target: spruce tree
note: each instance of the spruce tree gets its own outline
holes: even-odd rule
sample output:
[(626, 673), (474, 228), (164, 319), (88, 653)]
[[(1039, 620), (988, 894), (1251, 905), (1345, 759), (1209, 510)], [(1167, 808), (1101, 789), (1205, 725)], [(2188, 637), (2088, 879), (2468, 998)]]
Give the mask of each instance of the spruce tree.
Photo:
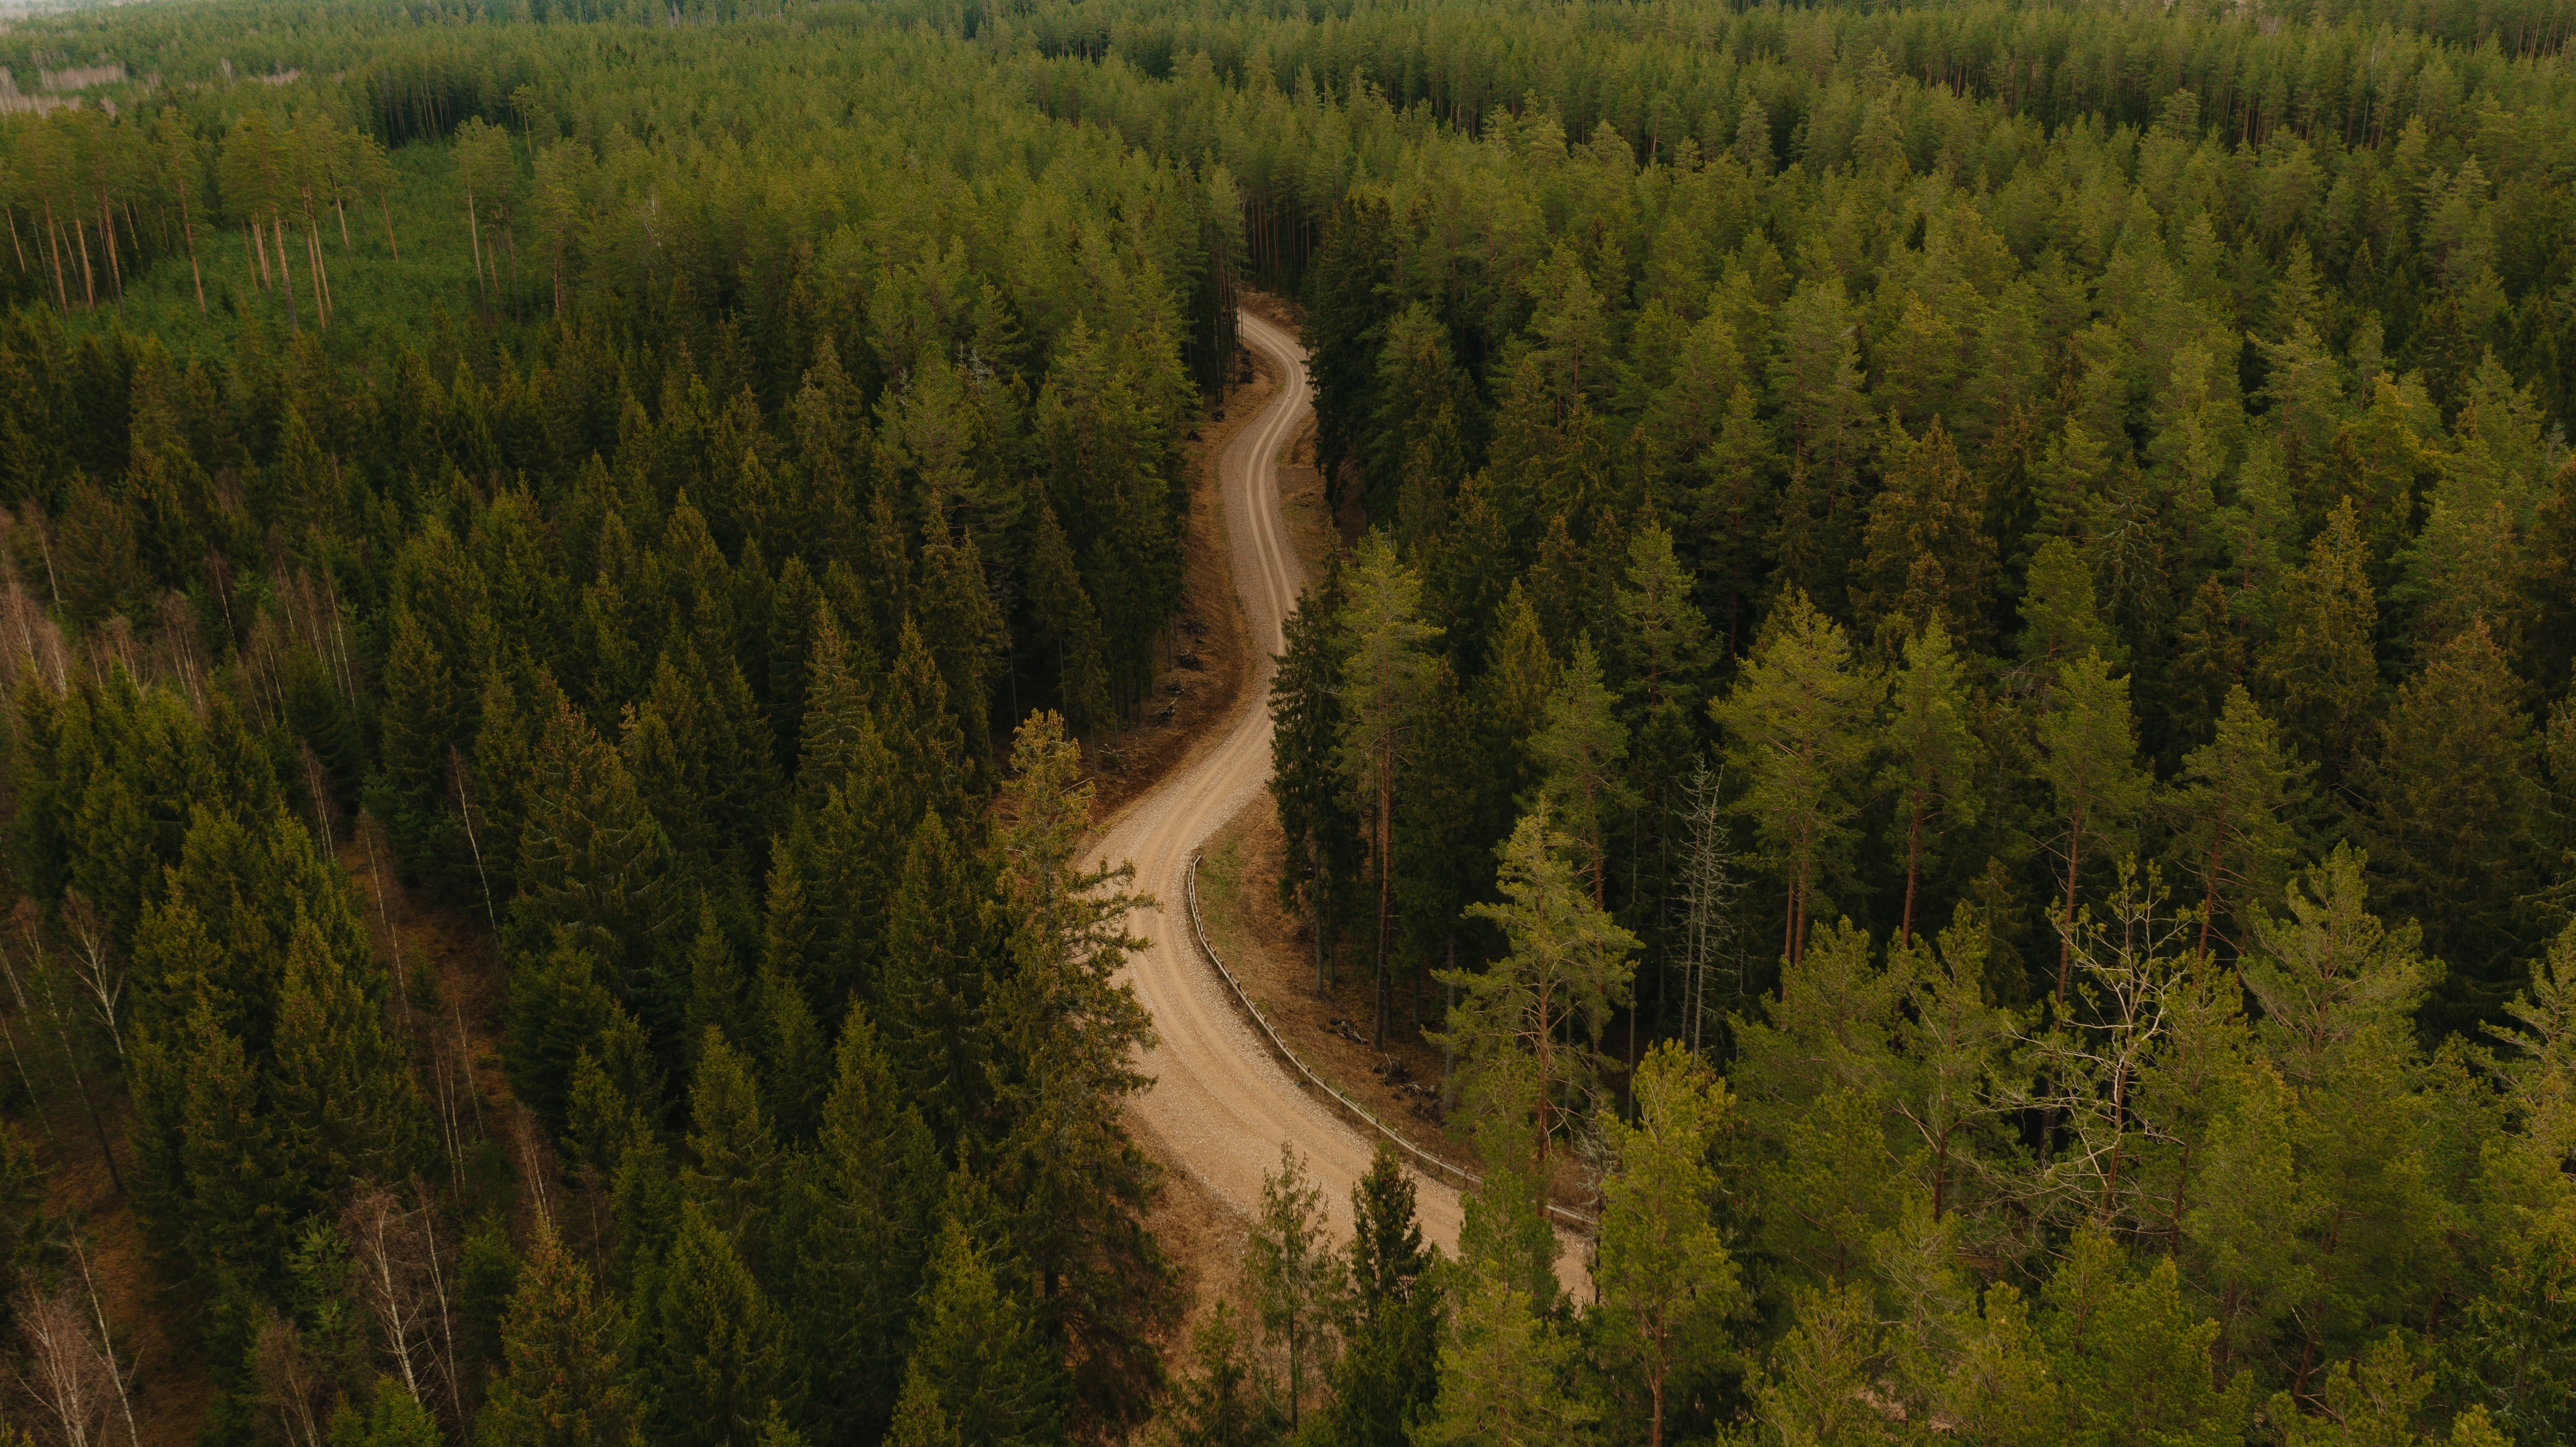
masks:
[(796, 1408), (798, 1363), (792, 1360), (777, 1310), (723, 1232), (693, 1198), (681, 1203), (676, 1231), (652, 1301), (653, 1336), (646, 1377), (658, 1388), (651, 1431), (656, 1440), (695, 1447), (758, 1447), (763, 1423), (775, 1407)]
[(900, 1415), (896, 1394), (904, 1389), (903, 1346), (917, 1324), (918, 1300), (926, 1286), (946, 1181), (935, 1139), (863, 1010), (853, 1006), (839, 1035), (831, 1090), (824, 1104), (814, 1154), (796, 1182), (802, 1198), (795, 1215), (805, 1223), (787, 1296), (798, 1351), (812, 1366), (811, 1411), (826, 1440), (872, 1440)]
[(2379, 709), (2380, 684), (2372, 640), (2379, 614), (2354, 506), (2348, 498), (2337, 506), (2311, 544), (2305, 563), (2282, 580), (2277, 601), (2274, 637), (2256, 660), (2261, 695), (2275, 704), (2283, 728), (2300, 757), (2314, 764), (2320, 784), (2333, 793), (2350, 788)]
[(634, 1380), (626, 1321), (615, 1300), (597, 1293), (587, 1267), (541, 1224), (503, 1322), (501, 1364), (490, 1385), (478, 1421), (478, 1434), (492, 1447), (626, 1447), (634, 1441), (640, 1418), (640, 1393)]
[(1024, 1447), (1061, 1441), (1067, 1401), (1066, 1383), (1025, 1300), (999, 1281), (985, 1250), (977, 1246), (965, 1227), (952, 1216), (943, 1226), (934, 1257), (932, 1282), (922, 1302), (922, 1318), (907, 1365), (899, 1417), (913, 1423), (943, 1418), (954, 1441), (984, 1447)]
[(1269, 703), (1272, 725), (1272, 767), (1270, 785), (1285, 845), (1279, 880), (1281, 906), (1302, 909), (1311, 935), (1318, 991), (1329, 987), (1332, 941), (1354, 891), (1363, 845), (1359, 818), (1340, 773), (1335, 753), (1345, 725), (1341, 641), (1333, 627), (1332, 585), (1325, 592), (1308, 591), (1282, 627), (1286, 649), (1278, 658)]
[(2371, 804), (2364, 830), (2376, 866), (2388, 877), (2393, 908), (2422, 922), (2428, 953), (2452, 967), (2441, 987), (2442, 1025), (2459, 1030), (2492, 1016), (2522, 979), (2524, 952), (2537, 942), (2528, 904), (2540, 878), (2535, 830), (2545, 795), (2531, 722), (2521, 703), (2523, 688), (2481, 621), (2446, 642), (2399, 692), (2385, 722), (2378, 755), (2360, 773)]

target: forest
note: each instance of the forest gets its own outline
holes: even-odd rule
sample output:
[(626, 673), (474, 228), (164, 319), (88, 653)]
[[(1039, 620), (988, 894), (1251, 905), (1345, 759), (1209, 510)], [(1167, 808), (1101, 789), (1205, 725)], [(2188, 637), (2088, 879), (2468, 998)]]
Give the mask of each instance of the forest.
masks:
[[(2570, 0), (2250, 0), (2240, 5), (1683, 0), (160, 0), (0, 19), (0, 811), (0, 1034), (0, 1447), (969, 1447), (991, 1444), (2537, 1444), (2576, 1440), (2576, 158)], [(1085, 847), (1173, 659), (1192, 527), (1193, 444), (1238, 373), (1237, 305), (1258, 291), (1301, 315), (1332, 536), (1269, 683), (1279, 900), (1311, 940), (1317, 989), (1366, 981), (1369, 1035), (1445, 1050), (1450, 1126), (1481, 1166), (1454, 1251), (1425, 1239), (1412, 1171), (1386, 1151), (1341, 1214), (1283, 1151), (1228, 1295), (1165, 1239), (1176, 1174), (1131, 1128), (1155, 1022), (1124, 983), (1139, 882)]]

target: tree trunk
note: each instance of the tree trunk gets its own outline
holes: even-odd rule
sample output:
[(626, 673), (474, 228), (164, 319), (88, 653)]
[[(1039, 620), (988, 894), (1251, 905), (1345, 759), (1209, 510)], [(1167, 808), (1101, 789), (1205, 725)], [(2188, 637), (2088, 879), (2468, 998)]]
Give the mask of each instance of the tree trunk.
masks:
[(301, 333), (291, 268), (283, 237), (286, 226), (281, 215), (273, 213), (269, 231), (269, 238), (274, 247), (278, 279), (285, 299), (291, 334)]
[(1318, 831), (1310, 827), (1308, 831), (1308, 848), (1310, 864), (1310, 880), (1308, 906), (1313, 943), (1318, 993), (1322, 995), (1330, 989), (1330, 980), (1325, 935), (1326, 929)]
[(85, 310), (95, 311), (95, 276), (83, 219), (75, 213), (75, 236), (84, 276)]
[(120, 308), (124, 291), (121, 273), (121, 263), (117, 255), (113, 227), (113, 211), (103, 190), (100, 195), (103, 247), (110, 263), (111, 279)]
[(473, 193), (469, 187), (467, 194), (469, 213), (469, 236), (473, 262), (479, 292), (483, 297), (487, 310), (489, 305), (489, 293), (485, 285), (482, 250), (479, 239), (479, 223)]
[(2062, 1012), (2066, 1004), (2070, 983), (2071, 951), (2071, 933), (2075, 912), (2077, 876), (2084, 811), (2079, 808), (2073, 817), (2068, 847), (2069, 855), (2062, 915), (2061, 952), (2056, 991), (2056, 1001)]
[(59, 230), (49, 199), (46, 203), (47, 234), (51, 247), (54, 273), (57, 286), (58, 304), (61, 311), (68, 313), (67, 287), (65, 283), (64, 266), (59, 238)]
[(1921, 835), (1924, 812), (1919, 802), (1910, 812), (1906, 881), (1900, 936), (1902, 944), (1910, 948), (1912, 931), (1911, 925), (1917, 893), (1921, 847)]
[(389, 203), (384, 193), (380, 192), (379, 198), (381, 211), (388, 237), (389, 248), (392, 253), (392, 259), (399, 263), (399, 248), (390, 214)]
[(195, 245), (192, 214), (183, 184), (179, 197), (182, 214), (182, 231), (187, 245), (196, 295), (202, 316), (207, 312), (202, 280), (202, 274)]
[(2218, 878), (2223, 865), (2223, 853), (2220, 841), (2224, 836), (2223, 828), (2215, 833), (2209, 854), (2204, 902), (2204, 916), (2200, 927), (2195, 953), (2195, 964), (2208, 958), (2213, 923), (2218, 900)]
[(1383, 760), (1379, 798), (1378, 844), (1381, 889), (1378, 908), (1373, 1043), (1375, 1048), (1383, 1049), (1387, 1012), (1387, 958), (1391, 917), (1391, 836), (1392, 750), (1390, 746)]

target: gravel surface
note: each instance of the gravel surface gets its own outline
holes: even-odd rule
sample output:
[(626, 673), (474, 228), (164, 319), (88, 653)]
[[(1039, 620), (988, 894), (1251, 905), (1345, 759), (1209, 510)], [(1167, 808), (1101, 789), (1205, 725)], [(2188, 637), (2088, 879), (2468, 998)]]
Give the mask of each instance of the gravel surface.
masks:
[[(1311, 398), (1302, 352), (1291, 333), (1248, 312), (1240, 318), (1244, 343), (1278, 362), (1286, 376), (1264, 411), (1232, 440), (1221, 460), (1222, 495), (1233, 576), (1243, 605), (1254, 665), (1239, 709), (1189, 761), (1109, 820), (1096, 847), (1109, 862), (1133, 861), (1139, 887), (1162, 907), (1137, 913), (1129, 927), (1149, 943), (1132, 961), (1126, 978), (1153, 1016), (1159, 1041), (1141, 1063), (1154, 1080), (1134, 1113), (1165, 1159), (1235, 1211), (1257, 1213), (1264, 1174), (1277, 1170), (1283, 1144), (1293, 1147), (1323, 1191), (1336, 1233), (1348, 1237), (1350, 1190), (1373, 1160), (1375, 1138), (1348, 1124), (1290, 1075), (1261, 1042), (1191, 940), (1183, 876), (1192, 851), (1263, 791), (1271, 769), (1268, 688), (1284, 618), (1294, 608), (1306, 574), (1280, 520), (1274, 460), (1308, 414)], [(1417, 1173), (1418, 1206), (1425, 1237), (1454, 1253), (1461, 1220), (1459, 1195), (1450, 1185)], [(1562, 1255), (1559, 1274), (1578, 1290), (1582, 1273), (1579, 1247)]]

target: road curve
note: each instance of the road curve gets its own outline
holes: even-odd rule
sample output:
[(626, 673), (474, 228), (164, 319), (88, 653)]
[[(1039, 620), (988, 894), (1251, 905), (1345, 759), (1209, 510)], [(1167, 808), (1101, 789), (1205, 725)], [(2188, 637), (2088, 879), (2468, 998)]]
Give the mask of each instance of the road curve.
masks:
[[(1291, 334), (1246, 312), (1239, 316), (1244, 343), (1274, 359), (1286, 375), (1264, 411), (1238, 432), (1220, 459), (1220, 482), (1233, 577), (1245, 614), (1254, 662), (1240, 707), (1215, 742), (1112, 820), (1095, 847), (1111, 862), (1133, 861), (1139, 888), (1162, 901), (1158, 910), (1139, 910), (1128, 923), (1148, 946), (1131, 960), (1126, 978), (1152, 1015), (1159, 1042), (1140, 1063), (1155, 1083), (1138, 1101), (1137, 1112), (1172, 1162), (1245, 1215), (1258, 1213), (1264, 1172), (1276, 1170), (1283, 1142), (1293, 1145), (1322, 1189), (1338, 1237), (1350, 1232), (1348, 1196), (1373, 1159), (1374, 1140), (1319, 1103), (1258, 1040), (1190, 939), (1183, 878), (1191, 852), (1264, 789), (1271, 770), (1271, 724), (1266, 703), (1284, 619), (1295, 606), (1305, 574), (1280, 518), (1275, 459), (1308, 414), (1311, 396), (1302, 351)], [(1462, 1216), (1455, 1188), (1417, 1173), (1417, 1203), (1425, 1238), (1454, 1253)]]

